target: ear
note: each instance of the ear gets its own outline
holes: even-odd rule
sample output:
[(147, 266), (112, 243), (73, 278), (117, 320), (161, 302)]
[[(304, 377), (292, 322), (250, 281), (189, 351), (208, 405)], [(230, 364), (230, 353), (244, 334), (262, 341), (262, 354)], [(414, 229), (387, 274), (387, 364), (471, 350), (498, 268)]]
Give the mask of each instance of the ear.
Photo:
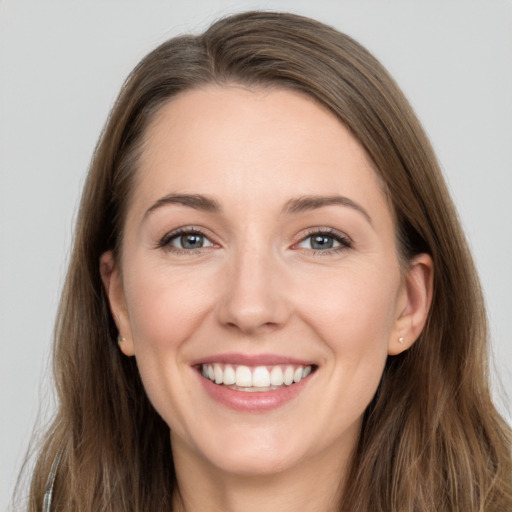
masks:
[(388, 355), (396, 355), (410, 348), (417, 339), (425, 326), (432, 299), (434, 266), (431, 257), (427, 254), (420, 254), (412, 259), (403, 277), (403, 281), (399, 296), (396, 320), (388, 346)]
[(126, 304), (120, 268), (116, 264), (112, 250), (103, 253), (100, 259), (100, 272), (104, 287), (109, 301), (110, 309), (120, 337), (119, 346), (122, 352), (129, 357), (135, 354), (131, 329), (128, 311)]

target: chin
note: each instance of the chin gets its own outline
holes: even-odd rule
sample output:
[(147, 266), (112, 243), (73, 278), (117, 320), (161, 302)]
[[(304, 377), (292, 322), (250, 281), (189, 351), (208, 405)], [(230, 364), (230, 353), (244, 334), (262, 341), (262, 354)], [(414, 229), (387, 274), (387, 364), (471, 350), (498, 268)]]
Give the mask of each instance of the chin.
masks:
[(210, 439), (204, 447), (196, 446), (202, 457), (219, 470), (228, 473), (246, 476), (262, 476), (276, 474), (287, 470), (300, 462), (303, 450), (287, 436), (275, 435), (270, 432), (263, 432), (259, 429), (255, 432), (247, 432), (243, 435), (229, 434), (225, 436), (219, 436), (214, 440)]
[(227, 455), (225, 454), (221, 457), (215, 457), (216, 460), (210, 462), (214, 464), (216, 468), (226, 473), (240, 476), (251, 477), (260, 477), (269, 476), (284, 472), (289, 469), (294, 467), (298, 462), (298, 460), (294, 460), (284, 456), (279, 452), (274, 451), (273, 453), (245, 453), (247, 454), (234, 453)]

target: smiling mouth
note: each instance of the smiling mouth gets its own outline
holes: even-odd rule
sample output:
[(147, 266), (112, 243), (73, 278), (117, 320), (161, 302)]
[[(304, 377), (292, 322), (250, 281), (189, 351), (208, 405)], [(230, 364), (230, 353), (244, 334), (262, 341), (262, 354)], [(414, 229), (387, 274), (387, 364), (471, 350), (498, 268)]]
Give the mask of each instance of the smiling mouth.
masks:
[(316, 370), (316, 365), (310, 365), (307, 366), (297, 365), (249, 366), (241, 365), (234, 365), (218, 363), (200, 365), (200, 369), (204, 378), (208, 379), (215, 384), (237, 391), (254, 392), (274, 391), (298, 383)]

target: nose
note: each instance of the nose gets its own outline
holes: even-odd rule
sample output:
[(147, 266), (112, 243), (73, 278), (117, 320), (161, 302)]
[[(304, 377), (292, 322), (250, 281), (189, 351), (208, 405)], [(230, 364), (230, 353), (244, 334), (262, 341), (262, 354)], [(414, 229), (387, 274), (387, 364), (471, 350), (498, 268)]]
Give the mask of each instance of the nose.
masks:
[(291, 313), (290, 299), (287, 295), (286, 279), (277, 256), (273, 255), (271, 250), (252, 250), (248, 248), (235, 255), (229, 262), (222, 294), (217, 304), (217, 319), (222, 325), (238, 330), (247, 335), (255, 335), (278, 329), (286, 323)]

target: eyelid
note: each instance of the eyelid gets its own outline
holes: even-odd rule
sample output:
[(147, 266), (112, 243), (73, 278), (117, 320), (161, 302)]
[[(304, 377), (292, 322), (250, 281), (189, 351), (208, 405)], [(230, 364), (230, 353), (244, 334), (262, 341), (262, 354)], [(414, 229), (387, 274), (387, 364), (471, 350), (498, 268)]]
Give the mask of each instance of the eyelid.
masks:
[[(293, 244), (292, 248), (296, 250), (302, 250), (318, 254), (326, 255), (340, 252), (352, 248), (354, 244), (351, 238), (343, 232), (342, 232), (330, 227), (323, 227), (319, 226), (319, 227), (308, 228), (305, 233), (301, 233), (299, 241)], [(323, 250), (313, 249), (309, 249), (300, 247), (298, 245), (314, 235), (322, 235), (330, 237), (336, 240), (340, 244), (339, 246)]]
[[(179, 227), (179, 228), (170, 231), (163, 235), (155, 245), (156, 249), (164, 249), (174, 253), (191, 254), (210, 249), (212, 247), (219, 247), (219, 244), (215, 241), (213, 236), (209, 234), (209, 230), (193, 225)], [(300, 239), (291, 246), (291, 249), (298, 250), (303, 250), (310, 253), (326, 255), (344, 251), (353, 247), (353, 242), (351, 238), (343, 232), (330, 227), (319, 226), (309, 228), (300, 234)], [(194, 249), (183, 249), (171, 245), (171, 241), (184, 234), (195, 234), (200, 235), (207, 239), (211, 245)], [(332, 238), (340, 244), (335, 247), (321, 250), (317, 249), (311, 249), (299, 247), (300, 244), (310, 237), (316, 235), (322, 235)]]
[[(200, 227), (192, 225), (184, 226), (170, 231), (163, 235), (158, 241), (154, 248), (161, 249), (180, 254), (193, 254), (211, 247), (217, 247), (220, 245), (213, 240), (212, 239), (213, 237), (207, 233), (207, 231)], [(195, 249), (183, 249), (171, 245), (171, 241), (184, 234), (195, 234), (203, 237), (209, 241), (211, 245)]]
[[(213, 244), (208, 237), (202, 234), (195, 231), (188, 231), (184, 233), (179, 233), (171, 237), (170, 238), (168, 243), (172, 247), (180, 250), (185, 248), (179, 247), (178, 242), (181, 242), (184, 237), (187, 238), (191, 236), (200, 238), (202, 242), (206, 244), (201, 247), (195, 248), (198, 249), (202, 249), (213, 246)], [(186, 248), (187, 251), (195, 250), (194, 249)]]

